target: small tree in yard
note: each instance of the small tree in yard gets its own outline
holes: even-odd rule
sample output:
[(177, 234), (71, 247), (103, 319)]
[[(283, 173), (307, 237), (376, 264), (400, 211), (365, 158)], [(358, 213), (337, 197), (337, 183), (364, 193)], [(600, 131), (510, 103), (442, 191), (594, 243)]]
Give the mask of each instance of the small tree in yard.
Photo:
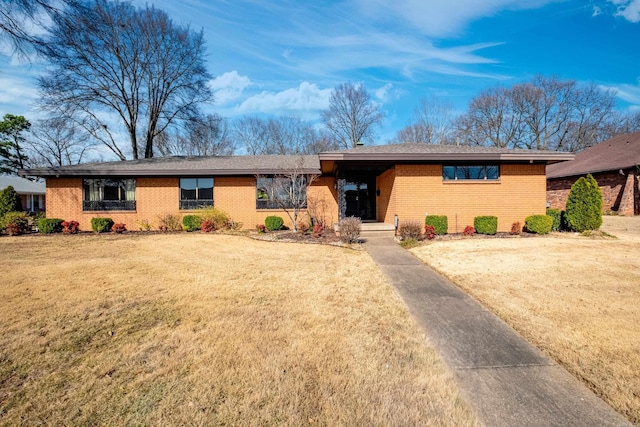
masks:
[(282, 165), (282, 173), (269, 176), (256, 175), (257, 187), (259, 208), (268, 209), (281, 209), (286, 213), (290, 220), (294, 231), (297, 231), (298, 219), (299, 215), (307, 206), (307, 191), (310, 185), (317, 179), (318, 175), (312, 172), (312, 168), (306, 167), (304, 155), (287, 163)]
[(0, 220), (7, 212), (19, 212), (23, 210), (22, 208), (21, 199), (19, 195), (12, 186), (8, 186), (8, 187), (0, 191)]
[(597, 182), (590, 173), (585, 177), (579, 178), (572, 186), (568, 198), (566, 206), (566, 216), (569, 227), (573, 230), (580, 232), (588, 230), (598, 230), (602, 223), (602, 209), (603, 203), (602, 194)]

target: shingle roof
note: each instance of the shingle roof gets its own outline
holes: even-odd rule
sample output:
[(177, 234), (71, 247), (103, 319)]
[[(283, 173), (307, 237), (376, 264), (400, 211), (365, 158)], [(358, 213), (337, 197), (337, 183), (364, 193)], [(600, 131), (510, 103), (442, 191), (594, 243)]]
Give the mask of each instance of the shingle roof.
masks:
[(18, 194), (27, 194), (44, 195), (46, 192), (46, 186), (44, 182), (34, 182), (21, 177), (4, 175), (0, 175), (0, 190), (11, 186), (15, 189)]
[(490, 160), (547, 161), (551, 162), (569, 160), (574, 157), (571, 153), (537, 150), (513, 149), (491, 147), (460, 145), (450, 145), (407, 143), (373, 146), (364, 146), (346, 150), (342, 150), (320, 153), (320, 160), (431, 160), (435, 161), (448, 160)]
[(575, 159), (571, 161), (547, 166), (547, 178), (557, 178), (571, 176), (584, 175), (588, 173), (592, 173), (631, 168), (640, 164), (640, 132), (620, 135), (604, 141), (585, 150), (576, 154)]
[(136, 160), (85, 164), (61, 167), (28, 169), (21, 171), (21, 175), (48, 176), (191, 176), (206, 174), (227, 175), (277, 174), (294, 167), (299, 167), (303, 173), (320, 174), (320, 167), (318, 156), (312, 155), (299, 156), (295, 155), (284, 156), (274, 155), (260, 155), (256, 156), (213, 156), (201, 157), (175, 156)]

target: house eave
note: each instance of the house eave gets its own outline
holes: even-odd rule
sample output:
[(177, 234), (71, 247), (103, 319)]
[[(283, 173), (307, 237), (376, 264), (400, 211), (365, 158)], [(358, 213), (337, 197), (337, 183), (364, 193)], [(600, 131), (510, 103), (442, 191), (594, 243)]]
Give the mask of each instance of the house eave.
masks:
[[(44, 168), (40, 169), (35, 169), (21, 170), (17, 173), (21, 176), (59, 177), (182, 177), (207, 176), (244, 176), (267, 175), (277, 175), (287, 173), (286, 169), (258, 169), (254, 170), (238, 169), (121, 169), (117, 168), (109, 169), (77, 169), (69, 170), (54, 168)], [(320, 169), (301, 169), (300, 173), (308, 175), (318, 175), (321, 173)]]
[(322, 153), (319, 155), (320, 161), (388, 161), (386, 162), (401, 161), (403, 162), (410, 161), (447, 162), (464, 161), (504, 161), (528, 163), (552, 163), (571, 160), (575, 157), (570, 153), (494, 153), (431, 153), (425, 154), (405, 153)]

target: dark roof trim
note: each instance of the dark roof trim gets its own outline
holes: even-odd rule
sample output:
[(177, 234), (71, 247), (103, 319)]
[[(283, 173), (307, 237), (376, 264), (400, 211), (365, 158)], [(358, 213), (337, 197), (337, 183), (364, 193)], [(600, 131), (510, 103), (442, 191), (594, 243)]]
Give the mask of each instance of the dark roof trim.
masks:
[[(160, 177), (185, 177), (208, 176), (244, 176), (267, 175), (277, 175), (286, 173), (286, 169), (260, 169), (252, 171), (245, 169), (132, 169), (124, 169), (120, 168), (106, 169), (78, 169), (38, 168), (21, 170), (17, 173), (22, 176), (61, 177)], [(304, 174), (313, 175), (321, 175), (320, 169), (315, 169), (307, 168), (299, 170)]]
[(490, 153), (486, 152), (480, 153), (334, 153), (319, 153), (320, 161), (349, 161), (353, 160), (366, 161), (438, 161), (442, 162), (461, 161), (507, 161), (530, 162), (556, 162), (575, 159), (572, 153), (557, 152), (559, 153), (538, 153), (534, 152), (528, 153)]

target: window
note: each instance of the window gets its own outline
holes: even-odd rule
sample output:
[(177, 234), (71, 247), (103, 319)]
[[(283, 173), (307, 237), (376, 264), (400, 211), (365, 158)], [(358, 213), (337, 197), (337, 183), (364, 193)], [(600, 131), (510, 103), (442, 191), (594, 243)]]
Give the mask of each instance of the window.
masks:
[(214, 178), (180, 178), (180, 209), (195, 209), (214, 206), (213, 190), (214, 186)]
[(302, 208), (306, 207), (306, 177), (302, 176), (294, 177), (261, 177), (257, 179), (257, 188), (256, 209), (283, 209)]
[(87, 211), (132, 210), (136, 210), (136, 179), (83, 179), (83, 210)]
[(442, 175), (444, 181), (457, 180), (498, 180), (499, 176), (499, 165), (474, 165), (462, 166), (444, 165)]

